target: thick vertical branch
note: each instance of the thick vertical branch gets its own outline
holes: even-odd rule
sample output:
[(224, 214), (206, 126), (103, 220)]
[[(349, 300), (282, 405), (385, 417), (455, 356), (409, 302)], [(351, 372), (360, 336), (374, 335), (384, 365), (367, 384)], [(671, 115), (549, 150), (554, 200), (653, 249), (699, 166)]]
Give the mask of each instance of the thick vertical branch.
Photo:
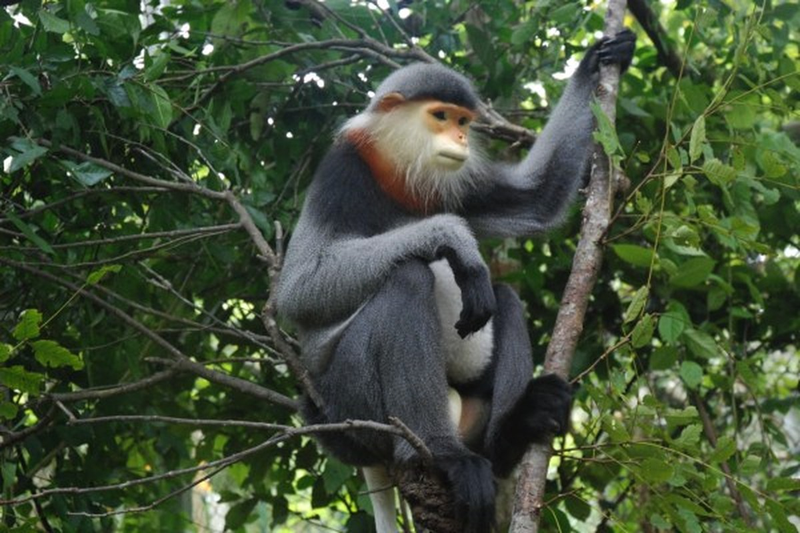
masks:
[[(565, 288), (551, 341), (546, 354), (544, 368), (546, 373), (555, 373), (567, 379), (575, 349), (582, 329), (589, 298), (596, 281), (602, 260), (601, 240), (609, 225), (614, 191), (608, 157), (603, 152), (602, 147), (596, 144), (593, 155), (594, 163), (588, 190), (588, 197), (583, 212), (583, 220), (580, 237), (569, 279)], [(551, 444), (533, 445), (524, 457), (517, 487), (510, 531), (514, 533), (535, 533), (538, 529), (539, 516), (543, 506), (548, 465), (552, 454)], [(617, 65), (601, 66), (598, 99), (603, 110), (613, 123), (616, 115), (615, 108), (620, 73)], [(625, 0), (610, 0), (606, 14), (604, 34), (612, 37), (621, 30), (626, 4)]]

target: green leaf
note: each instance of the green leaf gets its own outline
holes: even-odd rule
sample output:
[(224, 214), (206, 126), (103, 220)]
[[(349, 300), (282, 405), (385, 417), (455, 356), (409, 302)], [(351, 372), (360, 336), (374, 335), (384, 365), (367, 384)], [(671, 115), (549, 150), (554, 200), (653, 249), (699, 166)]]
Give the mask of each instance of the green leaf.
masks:
[(699, 443), (699, 439), (702, 432), (702, 426), (699, 424), (692, 424), (684, 428), (679, 436), (672, 442), (679, 447), (688, 449), (697, 447)]
[(718, 463), (727, 461), (737, 450), (737, 446), (735, 440), (723, 435), (717, 442), (715, 450), (711, 455), (709, 459), (711, 462)]
[(622, 422), (611, 415), (607, 415), (603, 417), (603, 428), (608, 434), (612, 441), (616, 443), (627, 442), (631, 440), (630, 434)]
[(703, 530), (697, 517), (696, 512), (702, 512), (702, 507), (700, 511), (693, 512), (686, 508), (678, 509), (678, 516), (683, 520), (683, 527), (678, 529), (687, 533), (702, 533)]
[(655, 320), (652, 314), (646, 314), (637, 323), (632, 333), (631, 341), (634, 348), (640, 348), (650, 343), (655, 327)]
[(84, 8), (79, 10), (75, 17), (75, 21), (78, 27), (85, 31), (87, 33), (93, 36), (98, 36), (100, 33), (100, 29), (92, 17), (86, 10), (86, 5)]
[(513, 45), (518, 46), (526, 44), (533, 41), (538, 28), (534, 21), (528, 21), (519, 25), (513, 30), (510, 41)]
[(17, 415), (19, 410), (18, 406), (13, 403), (3, 401), (5, 402), (0, 402), (0, 419), (10, 420), (14, 419)]
[(493, 43), (490, 37), (484, 30), (473, 24), (466, 24), (465, 27), (469, 42), (476, 55), (487, 69), (492, 73), (496, 67), (497, 57)]
[(637, 469), (638, 473), (648, 482), (653, 483), (662, 483), (671, 479), (674, 474), (674, 469), (668, 462), (655, 458), (646, 458)]
[(580, 498), (573, 496), (568, 496), (565, 500), (565, 507), (569, 514), (579, 520), (584, 521), (588, 519), (592, 510), (590, 505)]
[(758, 390), (759, 379), (746, 360), (741, 360), (736, 363), (737, 374), (751, 390)]
[(11, 161), (7, 169), (7, 173), (12, 173), (29, 165), (48, 152), (47, 148), (38, 145), (26, 139), (15, 141), (12, 147), (20, 153), (12, 155)]
[(652, 264), (653, 254), (653, 250), (652, 249), (632, 244), (618, 244), (612, 245), (612, 249), (619, 258), (628, 263), (640, 267), (648, 267)]
[(680, 375), (683, 380), (690, 389), (696, 389), (702, 381), (703, 373), (702, 368), (696, 363), (692, 361), (685, 361), (681, 364), (680, 371)]
[(772, 150), (766, 149), (764, 150), (759, 150), (756, 155), (756, 158), (759, 164), (765, 173), (767, 178), (779, 178), (783, 176), (787, 173), (787, 168), (775, 154)]
[(0, 468), (2, 471), (3, 491), (11, 490), (12, 486), (16, 483), (16, 477), (17, 467), (16, 463), (9, 461), (4, 461), (0, 464)]
[(665, 370), (673, 367), (673, 366), (677, 360), (678, 354), (677, 348), (672, 346), (662, 346), (655, 349), (650, 359), (649, 364), (650, 370)]
[(162, 50), (151, 57), (152, 61), (149, 66), (146, 67), (145, 72), (145, 77), (146, 81), (151, 82), (159, 78), (164, 72), (171, 56)]
[(0, 363), (4, 363), (6, 361), (10, 359), (13, 351), (13, 346), (5, 343), (0, 343)]
[(714, 158), (706, 161), (701, 168), (711, 182), (720, 187), (725, 187), (735, 180), (737, 174), (736, 169), (723, 163), (718, 159)]
[(39, 336), (40, 332), (40, 326), (43, 318), (40, 312), (35, 309), (28, 309), (23, 311), (20, 317), (20, 320), (14, 329), (12, 334), (17, 341), (24, 341), (33, 339)]
[(790, 522), (787, 516), (786, 509), (778, 502), (772, 499), (768, 498), (766, 500), (766, 508), (772, 520), (772, 525), (777, 526), (777, 530), (781, 533), (797, 533), (798, 529)]
[(615, 127), (597, 102), (593, 101), (591, 104), (591, 108), (596, 118), (598, 130), (594, 132), (594, 139), (602, 145), (606, 155), (611, 156), (618, 153), (622, 153), (622, 149), (618, 139)]
[(36, 77), (26, 70), (20, 67), (10, 66), (9, 69), (12, 72), (22, 81), (31, 88), (31, 89), (37, 96), (41, 96), (42, 92), (41, 87)]
[(757, 111), (759, 110), (754, 106), (746, 104), (740, 100), (731, 106), (729, 111), (725, 113), (724, 117), (728, 124), (735, 129), (743, 130), (752, 128), (754, 126), (758, 116)]
[(686, 327), (686, 319), (681, 313), (672, 311), (661, 314), (659, 319), (658, 326), (659, 335), (663, 341), (669, 344), (674, 344)]
[(154, 105), (151, 113), (154, 123), (163, 128), (167, 128), (171, 122), (173, 117), (171, 100), (165, 90), (159, 86), (153, 83), (148, 86), (151, 91)]
[(51, 340), (38, 340), (31, 343), (36, 360), (44, 366), (54, 368), (69, 366), (76, 370), (83, 368), (83, 363), (80, 358), (56, 342)]
[(669, 424), (674, 425), (686, 425), (699, 419), (699, 414), (697, 410), (693, 405), (679, 410), (677, 409), (669, 409), (665, 415), (665, 417)]
[(680, 154), (677, 149), (673, 146), (669, 146), (666, 151), (666, 155), (672, 169), (679, 173), (683, 167), (681, 159)]
[(249, 1), (223, 3), (221, 7), (214, 16), (211, 23), (211, 32), (216, 35), (224, 35), (235, 36), (241, 34), (246, 25), (248, 12), (252, 12), (252, 7)]
[(354, 471), (353, 467), (346, 465), (335, 459), (329, 457), (326, 462), (325, 470), (322, 475), (324, 482), (326, 491), (330, 494), (336, 493), (346, 480), (352, 476)]
[(0, 367), (0, 384), (4, 385), (9, 388), (17, 391), (34, 395), (38, 395), (41, 385), (44, 380), (44, 375), (37, 373), (33, 373), (26, 370), (20, 365), (16, 365), (9, 367)]
[(245, 500), (237, 503), (229, 509), (225, 516), (225, 531), (233, 531), (243, 527), (246, 523), (252, 512), (259, 500), (258, 498), (249, 498)]
[(574, 23), (581, 13), (582, 7), (579, 3), (571, 2), (554, 9), (550, 14), (550, 18), (553, 23), (558, 24), (567, 24)]
[(670, 530), (672, 528), (672, 524), (665, 520), (664, 517), (658, 514), (652, 514), (649, 518), (651, 524), (656, 527), (666, 530)]
[(104, 278), (106, 274), (111, 273), (118, 273), (121, 269), (123, 265), (115, 264), (110, 265), (105, 265), (98, 269), (90, 273), (87, 277), (87, 283), (91, 285), (95, 285)]
[(673, 286), (681, 288), (690, 288), (698, 285), (704, 282), (709, 276), (714, 269), (716, 263), (713, 259), (706, 257), (696, 257), (686, 261), (680, 265), (678, 271), (670, 278), (670, 282)]
[(649, 288), (646, 286), (642, 286), (637, 291), (633, 297), (625, 314), (624, 323), (629, 323), (639, 317), (647, 301), (649, 293)]
[(99, 166), (88, 161), (77, 164), (70, 161), (63, 161), (64, 165), (68, 167), (71, 174), (84, 186), (90, 187), (102, 181), (113, 174), (111, 170)]
[(681, 177), (683, 173), (677, 172), (672, 172), (664, 176), (664, 189), (668, 189), (674, 185)]
[(36, 234), (32, 227), (20, 219), (10, 211), (6, 211), (5, 215), (30, 241), (43, 251), (51, 255), (55, 255), (55, 252), (49, 243)]
[(70, 28), (69, 22), (54, 15), (46, 9), (43, 8), (38, 11), (39, 18), (46, 31), (56, 33), (62, 35), (69, 32)]
[(705, 359), (709, 359), (720, 355), (716, 342), (712, 336), (703, 331), (692, 328), (688, 328), (683, 333), (688, 349), (696, 356)]
[(702, 155), (703, 146), (706, 140), (706, 128), (704, 115), (700, 115), (695, 122), (691, 132), (689, 154), (691, 163), (695, 161)]
[(769, 479), (766, 486), (768, 491), (800, 491), (800, 478), (779, 477)]

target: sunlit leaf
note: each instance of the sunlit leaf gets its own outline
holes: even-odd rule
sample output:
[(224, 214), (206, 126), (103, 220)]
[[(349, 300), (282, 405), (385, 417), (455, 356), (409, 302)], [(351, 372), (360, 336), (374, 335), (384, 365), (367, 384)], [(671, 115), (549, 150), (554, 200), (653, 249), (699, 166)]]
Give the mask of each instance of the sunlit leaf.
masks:
[(38, 340), (31, 343), (37, 361), (44, 366), (55, 368), (69, 366), (76, 370), (83, 368), (83, 363), (80, 358), (56, 342), (51, 340)]
[(41, 313), (35, 309), (27, 309), (21, 313), (20, 319), (13, 331), (14, 338), (19, 341), (23, 341), (33, 339), (38, 337), (40, 333), (40, 326), (43, 318)]

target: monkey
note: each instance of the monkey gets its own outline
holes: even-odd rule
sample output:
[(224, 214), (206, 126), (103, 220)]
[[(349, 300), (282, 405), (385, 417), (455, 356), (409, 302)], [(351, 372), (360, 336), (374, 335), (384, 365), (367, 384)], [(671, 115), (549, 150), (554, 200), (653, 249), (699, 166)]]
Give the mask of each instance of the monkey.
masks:
[[(541, 442), (567, 430), (572, 398), (571, 386), (552, 374), (533, 378), (532, 349), (522, 303), (510, 285), (493, 282), (478, 247), (478, 238), (541, 235), (562, 222), (588, 167), (594, 121), (590, 107), (601, 64), (617, 64), (625, 71), (632, 60), (636, 35), (626, 29), (612, 38), (603, 38), (588, 49), (533, 147), (520, 163), (494, 162), (484, 154), (470, 125), (479, 118), (480, 101), (471, 81), (458, 72), (438, 64), (411, 64), (393, 72), (378, 87), (365, 110), (345, 123), (311, 181), (299, 218), (288, 245), (275, 295), (278, 311), (296, 325), (302, 353), (322, 405), (304, 397), (302, 413), (308, 423), (330, 423), (353, 419), (384, 421), (396, 416), (423, 441), (452, 493), (456, 513), (466, 533), (490, 532), (494, 522), (495, 477), (508, 476), (532, 442)], [(363, 467), (370, 487), (388, 483), (383, 468), (419, 461), (417, 450), (404, 438), (376, 431), (354, 430), (317, 436), (322, 446), (341, 461)], [(395, 511), (375, 507), (376, 524), (380, 533), (396, 531)], [(393, 497), (374, 497), (372, 502), (393, 507)]]

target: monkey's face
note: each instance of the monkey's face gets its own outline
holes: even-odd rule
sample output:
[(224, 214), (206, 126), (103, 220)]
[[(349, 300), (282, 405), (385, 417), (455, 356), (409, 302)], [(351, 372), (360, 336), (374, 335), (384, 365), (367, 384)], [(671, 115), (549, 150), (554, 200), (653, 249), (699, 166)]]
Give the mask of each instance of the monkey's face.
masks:
[(468, 138), (470, 125), (477, 115), (469, 109), (461, 106), (432, 99), (408, 101), (398, 93), (389, 93), (381, 98), (372, 116), (372, 123), (366, 126), (380, 153), (395, 163), (399, 169), (420, 177), (441, 173), (443, 178), (448, 174), (461, 170), (470, 157)]
[(418, 111), (419, 115), (418, 119), (425, 127), (429, 136), (432, 158), (430, 163), (442, 169), (454, 171), (459, 170), (469, 158), (468, 135), (470, 124), (474, 119), (474, 113), (463, 107), (438, 101), (428, 101), (419, 106)]

